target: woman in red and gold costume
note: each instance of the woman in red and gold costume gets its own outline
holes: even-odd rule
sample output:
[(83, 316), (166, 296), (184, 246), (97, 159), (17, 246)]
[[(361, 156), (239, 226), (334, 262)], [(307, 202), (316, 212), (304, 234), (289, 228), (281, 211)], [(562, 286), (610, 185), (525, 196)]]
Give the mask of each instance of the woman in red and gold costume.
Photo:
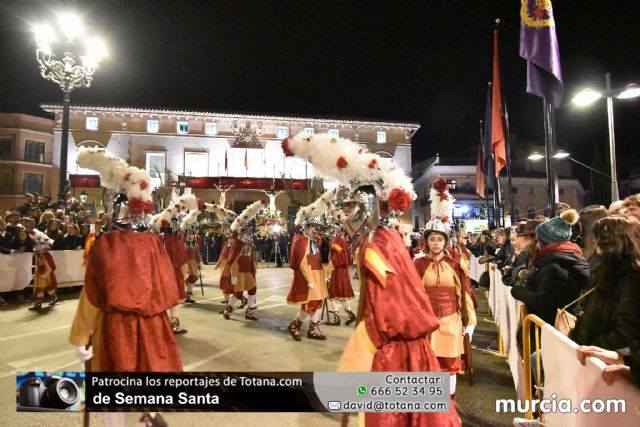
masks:
[[(413, 265), (408, 251), (398, 231), (389, 227), (386, 218), (392, 210), (400, 213), (408, 209), (416, 197), (409, 177), (389, 162), (346, 139), (320, 134), (308, 137), (302, 133), (283, 141), (283, 150), (308, 160), (312, 157), (317, 173), (337, 179), (342, 185), (352, 185), (355, 191), (342, 190), (338, 192), (338, 200), (348, 216), (345, 227), (353, 246), (359, 248), (356, 262), (360, 280), (360, 301), (358, 309), (356, 329), (345, 348), (337, 370), (349, 372), (440, 372), (440, 366), (431, 348), (429, 336), (439, 325), (421, 281)], [(455, 409), (452, 405), (449, 412), (431, 413), (361, 413), (361, 420), (367, 427), (412, 426), (450, 427), (461, 425)]]
[(439, 320), (439, 327), (430, 337), (431, 346), (437, 356), (443, 371), (450, 373), (450, 392), (453, 399), (456, 388), (456, 374), (462, 370), (462, 356), (465, 352), (464, 335), (467, 335), (470, 342), (476, 323), (476, 318), (469, 279), (464, 267), (447, 252), (450, 229), (449, 221), (454, 201), (443, 179), (435, 182), (431, 191), (431, 205), (432, 219), (426, 224), (424, 234), (428, 250), (427, 255), (414, 260), (415, 266), (423, 282), (433, 309)]
[[(226, 261), (230, 274), (232, 286), (232, 294), (222, 313), (225, 319), (229, 319), (236, 301), (242, 301), (244, 290), (248, 293), (247, 304), (247, 308), (245, 312), (245, 319), (254, 321), (258, 320), (254, 313), (257, 308), (256, 303), (256, 293), (257, 289), (256, 276), (256, 265), (253, 257), (254, 245), (252, 239), (252, 229), (249, 223), (264, 207), (264, 201), (257, 201), (250, 205), (235, 219), (230, 228), (232, 232), (231, 244), (228, 250)], [(241, 308), (245, 305), (244, 301)]]

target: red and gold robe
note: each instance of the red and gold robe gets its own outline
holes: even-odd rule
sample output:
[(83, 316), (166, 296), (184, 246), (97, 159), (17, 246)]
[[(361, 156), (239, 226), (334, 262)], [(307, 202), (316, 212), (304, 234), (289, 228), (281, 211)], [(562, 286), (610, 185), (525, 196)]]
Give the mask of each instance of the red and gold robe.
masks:
[(231, 270), (227, 260), (231, 242), (227, 239), (225, 239), (222, 246), (222, 250), (216, 265), (220, 270), (220, 288), (224, 294), (231, 294), (233, 291), (233, 286), (231, 282)]
[(476, 325), (476, 319), (468, 277), (465, 271), (458, 262), (448, 255), (444, 255), (439, 261), (434, 261), (434, 259), (428, 256), (416, 259), (414, 263), (417, 271), (421, 278), (430, 299), (431, 305), (440, 323), (438, 330), (433, 332), (430, 339), (431, 346), (438, 357), (445, 358), (459, 358), (464, 352), (462, 315), (461, 317), (462, 296), (466, 297), (466, 309), (469, 325)]
[[(362, 293), (359, 314), (361, 318), (342, 355), (338, 370), (347, 372), (362, 371), (387, 372), (439, 372), (441, 368), (429, 342), (429, 334), (438, 329), (439, 323), (432, 309), (424, 287), (412, 263), (400, 234), (395, 230), (379, 227), (371, 242), (364, 241), (360, 247), (357, 262)], [(438, 427), (461, 426), (460, 421), (453, 404), (449, 413), (365, 413), (363, 417), (367, 427), (408, 426), (431, 426)]]
[(329, 298), (335, 299), (348, 300), (353, 299), (355, 295), (352, 288), (348, 269), (352, 262), (348, 245), (346, 240), (342, 237), (336, 237), (330, 241), (330, 249), (329, 262), (326, 275), (330, 277), (328, 290)]
[[(323, 301), (328, 295), (323, 266), (322, 265), (320, 253), (311, 254), (310, 249), (311, 241), (309, 237), (299, 234), (294, 237), (291, 247), (290, 256), (290, 268), (294, 270), (294, 275), (290, 290), (287, 297), (287, 302), (291, 304), (303, 304), (313, 301)], [(313, 284), (313, 288), (309, 288), (308, 284)]]
[(157, 372), (182, 371), (181, 356), (166, 310), (178, 304), (179, 295), (175, 282), (175, 274), (171, 261), (158, 237), (150, 233), (138, 233), (128, 230), (115, 230), (104, 234), (95, 243), (90, 254), (85, 275), (85, 283), (71, 330), (69, 340), (75, 346), (87, 345), (92, 334), (91, 342), (94, 347), (94, 358), (91, 362), (93, 371), (118, 371), (127, 372), (144, 371)]
[(231, 276), (237, 278), (236, 283), (233, 287), (233, 292), (241, 292), (250, 290), (256, 288), (256, 266), (253, 257), (253, 243), (245, 243), (239, 239), (234, 232), (233, 242), (227, 254), (227, 263), (230, 267)]
[(57, 289), (57, 280), (55, 274), (56, 266), (52, 255), (48, 252), (35, 254), (36, 260), (34, 280), (34, 293), (35, 295)]
[(176, 285), (179, 292), (179, 298), (182, 299), (186, 297), (185, 288), (185, 281), (189, 274), (187, 252), (184, 239), (178, 235), (170, 233), (164, 233), (162, 237), (163, 245), (168, 254), (174, 269), (174, 276), (176, 280)]

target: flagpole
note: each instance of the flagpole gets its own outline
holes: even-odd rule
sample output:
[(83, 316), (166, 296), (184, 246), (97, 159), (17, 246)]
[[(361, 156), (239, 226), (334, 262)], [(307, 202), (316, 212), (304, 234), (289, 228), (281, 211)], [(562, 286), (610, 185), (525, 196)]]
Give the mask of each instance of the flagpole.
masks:
[(555, 117), (552, 104), (549, 103), (546, 98), (543, 98), (543, 114), (544, 124), (545, 146), (545, 160), (547, 176), (548, 208), (547, 208), (549, 217), (555, 216), (555, 204), (558, 197), (558, 183), (557, 174), (555, 168), (555, 164), (552, 157), (554, 153), (555, 125)]
[[(487, 181), (488, 177), (485, 173), (484, 179), (485, 183), (485, 193), (483, 198), (486, 206), (487, 229), (489, 229), (489, 210), (490, 206), (489, 203), (489, 199), (487, 196), (487, 187), (488, 189)], [(480, 131), (481, 143), (483, 148), (484, 149), (484, 142), (485, 137), (484, 132), (484, 121), (480, 119)], [(484, 163), (484, 150), (483, 150), (483, 156), (482, 160)]]

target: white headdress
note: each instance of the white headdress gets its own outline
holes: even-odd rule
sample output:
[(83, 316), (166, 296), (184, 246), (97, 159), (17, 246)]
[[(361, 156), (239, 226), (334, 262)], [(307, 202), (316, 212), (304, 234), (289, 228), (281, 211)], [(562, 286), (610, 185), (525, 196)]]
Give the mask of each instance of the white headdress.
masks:
[(317, 200), (306, 206), (300, 208), (296, 216), (294, 224), (297, 227), (301, 226), (306, 218), (315, 217), (319, 216), (326, 212), (332, 204), (332, 201), (335, 196), (336, 190), (332, 189), (327, 191), (320, 196)]
[(411, 202), (417, 197), (413, 189), (411, 178), (398, 168), (390, 161), (368, 151), (364, 148), (345, 138), (337, 138), (327, 134), (318, 134), (311, 136), (306, 136), (301, 132), (293, 137), (283, 140), (282, 147), (286, 155), (295, 155), (312, 163), (321, 175), (336, 178), (341, 184), (349, 186), (372, 184), (376, 190), (377, 197), (383, 201), (387, 201), (391, 209), (398, 212), (403, 212), (411, 206)]
[(76, 162), (81, 167), (98, 171), (106, 187), (116, 189), (122, 189), (127, 194), (128, 200), (128, 206), (130, 211), (137, 214), (144, 212), (148, 213), (153, 212), (154, 208), (151, 195), (150, 176), (146, 171), (128, 164), (123, 160), (110, 154), (105, 153), (103, 149), (95, 148), (85, 148), (80, 150), (77, 156)]
[(453, 219), (453, 209), (455, 200), (449, 192), (449, 187), (445, 180), (442, 178), (434, 182), (430, 191), (431, 211), (431, 219), (425, 226), (425, 233), (432, 231), (437, 231), (446, 235), (448, 235), (451, 229), (451, 222)]
[(219, 219), (226, 221), (231, 221), (237, 217), (236, 213), (228, 209), (224, 208), (219, 205), (215, 204), (205, 203), (205, 211), (211, 212)]
[(237, 231), (250, 221), (254, 219), (257, 215), (265, 206), (264, 201), (260, 200), (253, 203), (243, 210), (241, 214), (234, 220), (229, 229), (233, 232)]
[(195, 195), (182, 195), (173, 204), (166, 208), (161, 212), (151, 217), (149, 224), (151, 226), (163, 227), (163, 221), (170, 223), (173, 218), (177, 218), (180, 213), (186, 213), (188, 211), (190, 214), (195, 212), (196, 219), (200, 213), (200, 209), (203, 205), (202, 202), (197, 199)]
[(406, 246), (411, 246), (411, 235), (413, 231), (411, 224), (403, 222), (397, 218), (391, 218), (389, 221), (389, 225), (400, 233), (404, 241)]

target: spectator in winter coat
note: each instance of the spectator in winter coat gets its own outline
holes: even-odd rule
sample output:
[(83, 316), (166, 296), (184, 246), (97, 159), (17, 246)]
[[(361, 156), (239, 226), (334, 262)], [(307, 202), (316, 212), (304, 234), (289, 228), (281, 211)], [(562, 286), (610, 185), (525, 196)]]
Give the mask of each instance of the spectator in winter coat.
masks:
[(79, 235), (79, 227), (74, 223), (68, 225), (67, 233), (62, 240), (59, 249), (66, 250), (76, 250), (83, 249), (84, 245), (84, 241), (83, 237)]
[(589, 264), (593, 272), (597, 264), (598, 264), (600, 257), (596, 254), (593, 230), (594, 224), (600, 219), (608, 216), (608, 211), (603, 205), (592, 205), (585, 208), (580, 211), (580, 218), (579, 222), (582, 247), (583, 247), (583, 255)]
[(537, 226), (535, 231), (538, 242), (538, 250), (534, 255), (531, 261), (532, 270), (527, 276), (524, 287), (514, 287), (511, 291), (513, 297), (523, 302), (529, 314), (534, 314), (540, 317), (547, 323), (554, 324), (557, 310), (577, 298), (581, 291), (587, 288), (589, 277), (589, 266), (577, 245), (569, 241), (572, 233), (572, 225), (578, 222), (578, 214), (573, 208), (565, 211), (559, 216), (548, 220)]
[(595, 250), (602, 260), (593, 273), (594, 291), (586, 297), (583, 314), (579, 319), (571, 336), (573, 340), (580, 344), (597, 346), (609, 350), (619, 351), (629, 347), (630, 343), (640, 339), (640, 221), (633, 217), (612, 216), (599, 220), (593, 228), (596, 244)]

